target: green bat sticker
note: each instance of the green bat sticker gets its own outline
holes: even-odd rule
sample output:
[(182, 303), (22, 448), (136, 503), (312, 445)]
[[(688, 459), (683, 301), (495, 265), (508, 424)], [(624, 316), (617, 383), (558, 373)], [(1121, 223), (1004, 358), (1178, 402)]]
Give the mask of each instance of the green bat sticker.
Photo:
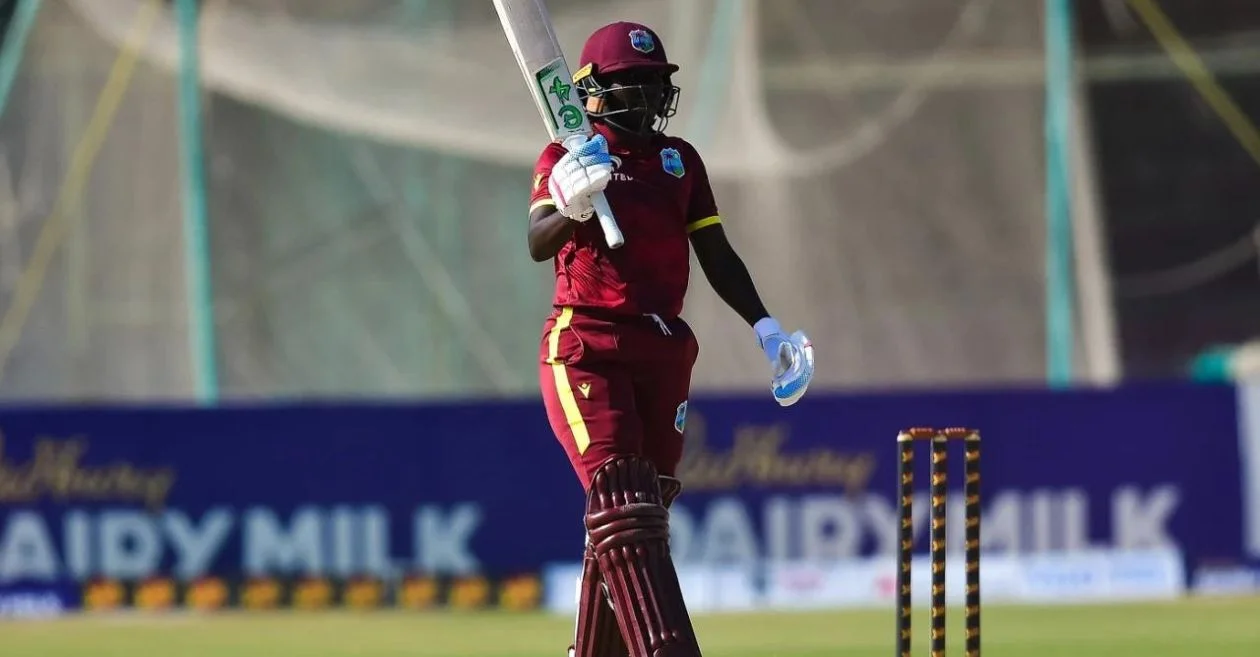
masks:
[(560, 114), (563, 124), (566, 129), (573, 130), (581, 126), (582, 122), (582, 118), (581, 111), (576, 107), (572, 105), (565, 105), (560, 110)]
[(535, 76), (538, 90), (550, 109), (550, 118), (556, 130), (574, 131), (582, 125), (583, 117), (581, 109), (575, 103), (573, 84), (565, 80), (563, 59), (557, 59), (538, 71)]

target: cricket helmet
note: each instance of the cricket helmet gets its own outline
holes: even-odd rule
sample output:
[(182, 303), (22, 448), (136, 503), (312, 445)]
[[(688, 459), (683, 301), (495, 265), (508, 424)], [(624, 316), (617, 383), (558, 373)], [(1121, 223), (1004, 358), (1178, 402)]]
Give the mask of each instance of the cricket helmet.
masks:
[(596, 30), (585, 42), (573, 80), (590, 117), (600, 119), (629, 132), (642, 134), (663, 131), (669, 119), (676, 113), (679, 90), (671, 81), (670, 76), (680, 68), (669, 61), (663, 45), (653, 29), (638, 23), (621, 21), (608, 24)]

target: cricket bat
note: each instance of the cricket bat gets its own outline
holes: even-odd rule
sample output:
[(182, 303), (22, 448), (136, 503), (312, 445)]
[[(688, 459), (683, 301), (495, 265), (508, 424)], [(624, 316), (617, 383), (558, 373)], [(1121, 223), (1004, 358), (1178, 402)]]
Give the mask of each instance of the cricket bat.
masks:
[[(551, 22), (544, 0), (493, 0), (505, 34), (551, 139), (564, 143), (566, 139), (578, 134), (589, 136), (593, 133), (588, 117), (578, 98), (576, 86)], [(609, 248), (616, 249), (624, 245), (624, 238), (604, 195), (600, 192), (591, 199)]]

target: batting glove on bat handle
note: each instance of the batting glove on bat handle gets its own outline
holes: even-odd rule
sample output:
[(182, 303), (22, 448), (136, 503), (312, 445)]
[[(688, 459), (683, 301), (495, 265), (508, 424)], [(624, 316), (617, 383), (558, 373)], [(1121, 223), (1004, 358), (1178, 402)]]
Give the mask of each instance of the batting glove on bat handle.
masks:
[[(562, 142), (566, 149), (578, 157), (578, 161), (585, 166), (608, 164), (611, 177), (611, 160), (606, 139), (603, 135), (596, 135), (592, 138), (578, 133), (567, 138)], [(609, 205), (602, 191), (591, 195), (590, 200), (593, 211), (598, 218), (608, 246), (612, 249), (620, 248), (624, 243), (624, 237)], [(588, 214), (580, 219), (583, 220), (589, 218)]]
[(782, 406), (786, 407), (794, 404), (805, 394), (814, 373), (814, 355), (812, 342), (803, 331), (797, 331), (789, 336), (784, 334), (777, 320), (768, 316), (757, 322), (754, 328), (761, 346), (771, 366), (772, 372), (771, 391), (776, 401)]
[(611, 181), (613, 167), (606, 140), (602, 135), (589, 139), (584, 135), (575, 135), (564, 141), (567, 151), (553, 166), (548, 181), (549, 192), (559, 212), (569, 218), (579, 222), (584, 222), (597, 212), (595, 200)]

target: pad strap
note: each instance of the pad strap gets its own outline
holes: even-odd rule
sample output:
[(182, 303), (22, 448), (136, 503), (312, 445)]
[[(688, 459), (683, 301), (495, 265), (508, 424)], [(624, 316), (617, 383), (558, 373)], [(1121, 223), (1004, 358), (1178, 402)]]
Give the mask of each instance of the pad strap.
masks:
[(660, 475), (659, 481), (663, 505), (668, 509), (681, 493), (683, 488), (682, 482), (674, 476)]

